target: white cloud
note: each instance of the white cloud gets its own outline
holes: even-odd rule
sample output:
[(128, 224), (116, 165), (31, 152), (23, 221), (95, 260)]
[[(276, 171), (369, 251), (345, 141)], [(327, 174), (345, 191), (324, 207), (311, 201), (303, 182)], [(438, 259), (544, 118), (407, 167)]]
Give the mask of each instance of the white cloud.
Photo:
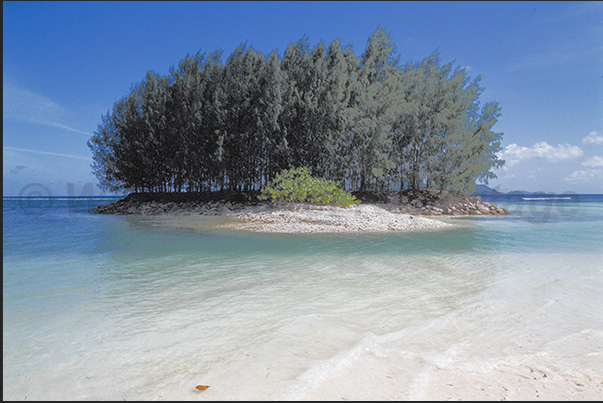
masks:
[(500, 175), (498, 175), (500, 180), (501, 179), (512, 179), (516, 177), (516, 175), (511, 173), (504, 173)]
[(603, 144), (603, 135), (597, 131), (591, 131), (587, 136), (583, 138), (582, 142), (588, 144)]
[(549, 162), (558, 162), (571, 160), (582, 156), (583, 152), (579, 147), (568, 144), (559, 144), (556, 146), (551, 146), (546, 141), (544, 142), (535, 143), (532, 147), (523, 147), (514, 143), (506, 147), (499, 155), (502, 158), (506, 160), (505, 166), (510, 167), (520, 162), (520, 161), (535, 158), (544, 158)]
[(572, 173), (568, 176), (562, 179), (565, 181), (571, 182), (586, 183), (594, 182), (599, 183), (603, 183), (603, 169), (591, 169), (589, 170), (582, 170), (576, 171)]
[(587, 166), (593, 168), (599, 167), (603, 167), (603, 157), (599, 156), (595, 156), (582, 163), (582, 165)]

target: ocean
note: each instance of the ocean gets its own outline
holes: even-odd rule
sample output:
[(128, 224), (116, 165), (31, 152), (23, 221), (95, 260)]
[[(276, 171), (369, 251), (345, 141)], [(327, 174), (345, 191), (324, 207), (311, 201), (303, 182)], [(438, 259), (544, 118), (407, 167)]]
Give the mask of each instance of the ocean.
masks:
[(440, 217), (453, 228), (407, 232), (332, 234), (268, 234), (212, 229), (210, 217), (195, 228), (177, 225), (177, 220), (155, 217), (94, 215), (86, 210), (116, 199), (87, 197), (73, 198), (3, 199), (3, 399), (10, 400), (349, 400), (544, 399), (603, 400), (603, 195), (552, 195), (482, 197), (511, 211), (508, 216)]

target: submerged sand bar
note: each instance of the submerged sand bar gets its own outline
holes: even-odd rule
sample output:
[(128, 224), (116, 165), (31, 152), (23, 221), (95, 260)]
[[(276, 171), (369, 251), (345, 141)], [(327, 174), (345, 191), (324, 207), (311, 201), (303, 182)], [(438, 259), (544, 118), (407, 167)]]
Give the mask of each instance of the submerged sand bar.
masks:
[(270, 207), (250, 208), (229, 214), (235, 221), (221, 225), (221, 228), (263, 232), (298, 233), (329, 232), (373, 232), (436, 229), (448, 227), (452, 225), (436, 220), (414, 215), (392, 212), (381, 206), (370, 204), (362, 204), (345, 208), (337, 206), (328, 206), (291, 203), (291, 204)]

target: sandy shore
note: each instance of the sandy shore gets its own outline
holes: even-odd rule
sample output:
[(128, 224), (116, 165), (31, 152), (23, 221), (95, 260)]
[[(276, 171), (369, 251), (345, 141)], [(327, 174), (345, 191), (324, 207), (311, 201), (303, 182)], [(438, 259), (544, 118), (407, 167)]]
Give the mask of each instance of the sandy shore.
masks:
[(363, 204), (345, 208), (334, 206), (324, 206), (301, 204), (290, 204), (270, 207), (263, 206), (231, 212), (227, 215), (233, 218), (234, 222), (223, 224), (219, 228), (264, 232), (297, 233), (330, 232), (371, 232), (421, 230), (447, 228), (452, 225), (438, 220), (417, 216), (392, 212), (381, 206), (368, 204)]
[(363, 371), (346, 369), (332, 377), (329, 382), (306, 394), (302, 399), (312, 401), (381, 400), (446, 401), (600, 401), (603, 397), (603, 383), (590, 371), (571, 373), (553, 368), (535, 369), (528, 365), (503, 365), (484, 373), (469, 371), (452, 370), (433, 367), (421, 373), (421, 378), (410, 382), (400, 382), (400, 378), (404, 378), (403, 369), (398, 373), (394, 370), (378, 373), (370, 367)]

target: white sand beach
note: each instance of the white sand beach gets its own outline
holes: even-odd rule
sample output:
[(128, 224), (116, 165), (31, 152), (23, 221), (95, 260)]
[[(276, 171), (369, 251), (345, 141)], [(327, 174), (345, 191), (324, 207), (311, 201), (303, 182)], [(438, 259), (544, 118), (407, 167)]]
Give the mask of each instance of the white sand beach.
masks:
[(240, 211), (234, 211), (228, 215), (237, 221), (220, 225), (221, 228), (263, 232), (300, 233), (325, 232), (359, 232), (398, 231), (436, 229), (449, 227), (452, 225), (438, 220), (417, 216), (392, 212), (381, 206), (369, 204), (363, 204), (345, 208), (337, 206), (327, 206), (303, 204), (290, 204), (278, 206), (250, 208)]

